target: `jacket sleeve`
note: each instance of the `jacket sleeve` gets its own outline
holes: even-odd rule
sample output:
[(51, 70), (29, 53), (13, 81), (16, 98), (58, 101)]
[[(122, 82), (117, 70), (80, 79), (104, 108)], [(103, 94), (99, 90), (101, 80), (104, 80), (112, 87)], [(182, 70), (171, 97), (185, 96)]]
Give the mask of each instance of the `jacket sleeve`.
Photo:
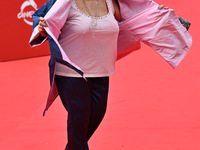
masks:
[(69, 12), (71, 8), (71, 0), (53, 0), (48, 2), (36, 12), (34, 16), (37, 16), (33, 18), (35, 20), (33, 32), (29, 41), (29, 43), (31, 46), (35, 46), (39, 45), (44, 41), (38, 41), (37, 39), (40, 33), (39, 32), (37, 28), (40, 16), (44, 16), (44, 20), (45, 19), (48, 26), (44, 28), (48, 34), (48, 36), (51, 36), (55, 42), (58, 38), (61, 32), (60, 31), (62, 28), (68, 16)]
[(146, 44), (151, 47), (165, 60), (174, 68), (178, 66), (178, 65), (190, 49), (192, 42), (192, 38), (185, 28), (179, 21), (178, 17), (172, 9), (166, 10), (158, 10), (158, 4), (151, 0), (126, 0), (128, 1), (119, 0), (120, 8), (122, 14), (123, 20), (120, 24), (126, 27), (129, 32), (130, 36), (126, 36), (127, 40), (131, 37), (135, 37), (138, 40)]
[[(47, 2), (41, 7), (32, 15), (33, 21), (33, 31), (34, 33), (37, 29), (39, 23), (39, 19), (40, 17), (44, 17), (51, 8), (56, 1), (57, 0), (50, 0)], [(47, 37), (42, 37), (38, 35), (37, 36), (33, 41), (31, 41), (30, 45), (33, 46), (42, 44), (43, 42), (47, 40)]]

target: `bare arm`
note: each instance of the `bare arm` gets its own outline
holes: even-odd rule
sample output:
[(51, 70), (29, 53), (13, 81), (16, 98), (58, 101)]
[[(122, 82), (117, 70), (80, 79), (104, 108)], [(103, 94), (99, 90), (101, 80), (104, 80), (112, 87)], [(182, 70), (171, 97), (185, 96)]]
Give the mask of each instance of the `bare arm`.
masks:
[(115, 18), (119, 23), (122, 19), (122, 17), (121, 16), (119, 4), (117, 0), (112, 0), (114, 8), (114, 14)]

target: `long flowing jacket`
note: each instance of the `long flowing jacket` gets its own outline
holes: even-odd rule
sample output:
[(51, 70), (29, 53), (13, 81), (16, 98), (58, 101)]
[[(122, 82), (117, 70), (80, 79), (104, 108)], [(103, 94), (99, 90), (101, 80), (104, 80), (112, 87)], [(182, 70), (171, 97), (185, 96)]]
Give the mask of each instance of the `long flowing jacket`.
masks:
[[(151, 0), (118, 0), (122, 17), (122, 21), (118, 23), (120, 31), (119, 31), (117, 51), (118, 53), (117, 60), (118, 60), (129, 54), (134, 51), (140, 49), (140, 42), (143, 42), (151, 47), (165, 60), (174, 68), (178, 65), (190, 49), (192, 42), (192, 38), (185, 28), (180, 22), (178, 18), (173, 9), (165, 10), (166, 9), (160, 10), (158, 8), (158, 4)], [(51, 105), (58, 95), (58, 93), (54, 79), (54, 75), (55, 61), (64, 64), (78, 72), (84, 79), (84, 72), (77, 65), (70, 61), (68, 57), (65, 53), (58, 41), (58, 38), (61, 32), (62, 27), (67, 19), (73, 0), (50, 0), (45, 4), (33, 14), (33, 32), (30, 39), (29, 44), (33, 47), (41, 44), (48, 39), (51, 54), (51, 58), (49, 62), (50, 70), (50, 84), (51, 86), (47, 100), (46, 109), (45, 107), (44, 113)], [(49, 35), (46, 37), (41, 37), (38, 29), (39, 17), (44, 17), (48, 26), (44, 28)]]

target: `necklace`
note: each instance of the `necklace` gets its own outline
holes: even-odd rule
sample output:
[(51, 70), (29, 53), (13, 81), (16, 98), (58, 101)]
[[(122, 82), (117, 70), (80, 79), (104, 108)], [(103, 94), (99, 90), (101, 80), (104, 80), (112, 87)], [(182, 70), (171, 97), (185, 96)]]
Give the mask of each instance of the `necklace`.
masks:
[[(86, 4), (85, 0), (83, 0), (84, 5), (88, 13), (91, 17), (92, 18), (91, 23), (91, 29), (93, 32), (97, 25), (97, 19), (99, 11), (98, 12), (99, 6), (99, 0), (95, 0), (97, 1), (97, 11), (96, 16), (95, 18), (95, 13), (93, 16)], [(94, 2), (94, 1), (93, 0), (93, 2)]]

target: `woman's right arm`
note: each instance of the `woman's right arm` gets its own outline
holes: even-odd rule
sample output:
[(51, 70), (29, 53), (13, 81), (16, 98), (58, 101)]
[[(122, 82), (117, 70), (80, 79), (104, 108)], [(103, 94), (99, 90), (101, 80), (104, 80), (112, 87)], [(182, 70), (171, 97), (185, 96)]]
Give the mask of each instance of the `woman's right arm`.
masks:
[[(29, 43), (32, 47), (38, 45), (39, 45), (46, 41), (47, 40), (47, 36), (46, 32), (44, 32), (43, 28), (45, 25), (44, 26), (43, 22), (45, 23), (44, 17), (48, 12), (54, 4), (57, 1), (55, 0), (50, 0), (48, 1), (41, 7), (36, 11), (35, 12), (32, 16), (33, 20), (33, 27), (32, 25), (33, 31), (31, 37), (29, 41)], [(40, 33), (39, 35), (38, 37), (38, 33)], [(41, 16), (41, 20), (40, 18)]]
[(33, 30), (38, 24), (38, 29), (41, 34), (40, 35), (44, 37), (44, 36), (48, 35), (47, 34), (43, 27), (47, 26), (45, 22), (47, 21), (43, 18), (51, 8), (56, 1), (57, 0), (50, 0), (48, 1), (34, 13), (32, 17), (33, 19)]

